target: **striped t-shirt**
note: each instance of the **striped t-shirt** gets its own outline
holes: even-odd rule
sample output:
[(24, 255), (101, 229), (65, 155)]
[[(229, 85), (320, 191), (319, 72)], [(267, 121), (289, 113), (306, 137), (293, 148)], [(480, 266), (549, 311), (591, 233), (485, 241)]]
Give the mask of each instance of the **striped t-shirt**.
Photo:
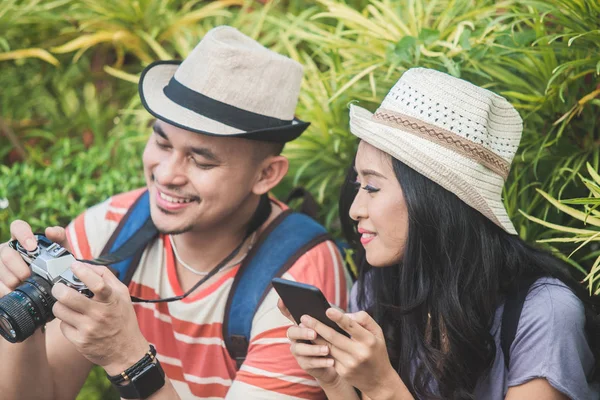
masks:
[[(286, 331), (290, 323), (276, 307), (278, 296), (272, 289), (254, 316), (247, 358), (239, 371), (227, 351), (222, 334), (222, 326), (226, 303), (238, 265), (225, 273), (215, 282), (181, 301), (154, 304), (138, 303), (134, 305), (139, 325), (146, 339), (154, 345), (164, 370), (182, 399), (321, 399), (325, 398), (316, 381), (301, 369), (290, 352)], [(128, 209), (141, 193), (141, 189), (115, 196), (89, 209), (73, 221), (66, 230), (76, 258), (90, 259), (99, 256), (109, 238)], [(330, 302), (345, 309), (347, 300), (347, 289), (344, 266), (334, 243), (328, 240), (316, 246), (300, 257), (292, 267), (282, 277), (318, 286)], [(131, 295), (148, 299), (166, 298), (183, 294), (177, 275), (172, 248), (168, 236), (160, 235), (146, 249), (129, 286)]]

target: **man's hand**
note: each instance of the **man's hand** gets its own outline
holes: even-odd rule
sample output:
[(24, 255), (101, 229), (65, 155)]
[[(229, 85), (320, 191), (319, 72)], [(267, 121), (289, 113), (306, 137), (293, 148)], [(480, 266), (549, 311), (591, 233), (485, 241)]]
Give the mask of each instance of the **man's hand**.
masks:
[(139, 328), (127, 286), (121, 283), (114, 274), (104, 267), (75, 262), (72, 266), (73, 273), (94, 293), (93, 297), (89, 298), (62, 284), (57, 284), (53, 287), (52, 294), (58, 300), (53, 309), (54, 315), (61, 320), (61, 330), (63, 334), (76, 348), (80, 353), (93, 363), (102, 366), (109, 375), (115, 375), (130, 367), (143, 357), (149, 348), (149, 344), (143, 336)]
[[(31, 275), (31, 269), (20, 256), (18, 252), (10, 248), (6, 242), (0, 245), (0, 297), (4, 296), (12, 291)], [(21, 220), (16, 220), (11, 223), (10, 230), (12, 239), (16, 239), (24, 248), (31, 251), (35, 249), (37, 245), (37, 241), (29, 224)], [(66, 236), (65, 230), (60, 227), (50, 227), (45, 229), (45, 235), (51, 240), (58, 243), (70, 251)]]

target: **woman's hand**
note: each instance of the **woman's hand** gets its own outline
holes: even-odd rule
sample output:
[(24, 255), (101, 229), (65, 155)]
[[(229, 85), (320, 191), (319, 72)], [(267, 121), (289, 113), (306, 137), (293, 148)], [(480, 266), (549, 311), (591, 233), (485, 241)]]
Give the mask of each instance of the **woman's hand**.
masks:
[(386, 399), (390, 398), (408, 399), (412, 398), (408, 390), (390, 363), (383, 333), (379, 325), (365, 312), (360, 312), (352, 314), (345, 314), (338, 310), (331, 308), (326, 311), (328, 317), (344, 330), (350, 334), (350, 339), (306, 314), (301, 320), (305, 335), (310, 334), (312, 330), (326, 341), (329, 347), (329, 353), (334, 361), (334, 370), (344, 380), (372, 399)]
[[(293, 326), (288, 329), (287, 336), (292, 343), (291, 347), (291, 351), (302, 369), (319, 381), (320, 385), (335, 385), (339, 378), (339, 376), (333, 367), (335, 361), (329, 356), (329, 346), (322, 338), (318, 338), (315, 331), (307, 328), (301, 324), (300, 326)], [(278, 307), (284, 316), (286, 316), (291, 322), (296, 323), (281, 299), (278, 302)]]

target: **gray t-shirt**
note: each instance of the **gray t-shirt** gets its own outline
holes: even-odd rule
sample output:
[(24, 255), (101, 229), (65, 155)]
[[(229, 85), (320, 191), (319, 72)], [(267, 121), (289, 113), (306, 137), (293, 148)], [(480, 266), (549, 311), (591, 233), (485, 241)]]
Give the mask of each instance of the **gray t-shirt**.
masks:
[[(584, 306), (581, 302), (563, 282), (553, 278), (541, 278), (535, 282), (525, 301), (514, 341), (511, 346), (510, 357), (511, 369), (507, 372), (500, 343), (500, 331), (503, 309), (503, 304), (497, 309), (491, 331), (496, 343), (497, 350), (495, 359), (488, 375), (478, 383), (475, 393), (477, 399), (501, 400), (505, 397), (508, 387), (522, 384), (536, 378), (544, 378), (555, 388), (573, 400), (593, 400), (600, 399), (600, 384), (589, 385), (586, 378), (594, 365), (594, 358), (586, 340), (584, 328), (585, 324)], [(350, 312), (357, 312), (357, 286), (353, 285), (349, 307)]]

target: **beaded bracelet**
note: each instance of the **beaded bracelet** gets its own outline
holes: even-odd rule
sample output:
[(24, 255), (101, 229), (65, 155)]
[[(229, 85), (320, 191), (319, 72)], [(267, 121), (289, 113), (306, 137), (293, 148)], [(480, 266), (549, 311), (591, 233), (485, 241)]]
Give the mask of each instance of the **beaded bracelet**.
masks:
[(126, 381), (130, 380), (130, 376), (135, 376), (145, 367), (149, 364), (153, 362), (156, 356), (156, 349), (151, 343), (150, 346), (149, 351), (137, 362), (132, 366), (128, 368), (124, 371), (117, 375), (111, 376), (106, 374), (108, 378), (112, 384), (117, 385), (121, 384)]

